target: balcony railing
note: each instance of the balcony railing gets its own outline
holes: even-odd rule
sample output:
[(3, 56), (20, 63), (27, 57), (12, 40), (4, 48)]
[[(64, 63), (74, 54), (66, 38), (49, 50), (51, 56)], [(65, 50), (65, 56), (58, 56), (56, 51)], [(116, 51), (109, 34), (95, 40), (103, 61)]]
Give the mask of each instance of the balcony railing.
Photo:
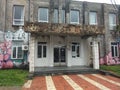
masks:
[(48, 23), (34, 22), (27, 22), (24, 27), (25, 32), (33, 33), (50, 34), (68, 34), (73, 35), (88, 36), (99, 35), (103, 35), (105, 31), (105, 30), (104, 26), (90, 25), (78, 25), (64, 24), (58, 24)]

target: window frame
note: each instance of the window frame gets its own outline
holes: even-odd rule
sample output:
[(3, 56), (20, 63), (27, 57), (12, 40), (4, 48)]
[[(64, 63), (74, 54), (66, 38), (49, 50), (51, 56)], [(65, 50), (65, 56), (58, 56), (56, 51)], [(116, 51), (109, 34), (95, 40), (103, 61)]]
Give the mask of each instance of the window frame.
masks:
[[(12, 54), (11, 58), (13, 59), (23, 59), (24, 51), (23, 53), (22, 46), (14, 46), (13, 44), (12, 48), (12, 52), (11, 56)], [(22, 57), (20, 58), (18, 58), (18, 48), (20, 47), (22, 52), (20, 53), (22, 53)], [(16, 57), (14, 58), (13, 56), (14, 50), (13, 52), (14, 48), (16, 48), (15, 54), (16, 52)]]
[[(24, 24), (24, 18), (25, 10), (24, 5), (14, 5), (13, 8), (13, 25), (19, 26), (23, 26)], [(21, 19), (15, 19), (15, 7), (23, 7), (23, 11), (22, 9), (23, 15), (21, 12)], [(20, 24), (17, 24), (14, 22), (18, 21), (16, 22), (18, 22), (19, 20)]]
[[(109, 16), (109, 28), (110, 30), (114, 30), (114, 28), (117, 24), (117, 15), (114, 13), (109, 13), (108, 18)], [(115, 20), (115, 23), (110, 23), (110, 18), (112, 18), (112, 20), (114, 19)], [(113, 22), (114, 22), (114, 21), (111, 21)], [(113, 17), (111, 17), (111, 16), (112, 16)]]
[[(112, 54), (112, 57), (119, 57), (119, 47), (118, 46), (119, 45), (118, 42), (111, 42), (111, 54)], [(113, 52), (112, 52), (112, 47), (113, 47)], [(112, 45), (114, 43), (114, 45)], [(117, 51), (116, 51), (117, 50)], [(116, 53), (117, 52), (117, 53)]]
[[(80, 24), (80, 11), (76, 9), (71, 9), (70, 12), (70, 24)], [(77, 22), (73, 22), (71, 21), (72, 19), (71, 20), (72, 16), (71, 18), (72, 12), (73, 11), (79, 12), (78, 13), (78, 15)]]
[[(47, 42), (39, 42), (37, 43), (37, 58), (47, 58)], [(39, 50), (38, 48), (39, 48), (39, 46), (41, 46), (41, 54), (40, 57), (39, 57), (39, 51), (38, 50)], [(44, 47), (46, 47), (46, 50), (45, 51), (46, 53), (44, 54)], [(44, 56), (45, 55), (45, 56)]]
[[(90, 11), (89, 14), (89, 25), (98, 25), (98, 16), (96, 11)], [(95, 20), (94, 24), (93, 21), (91, 24), (91, 15), (92, 17), (94, 13), (95, 17), (94, 15), (94, 22)]]
[[(80, 43), (73, 42), (72, 45), (72, 51), (71, 49), (72, 53), (72, 58), (79, 58), (80, 56)], [(73, 47), (74, 45), (74, 49), (75, 49), (73, 53)], [(78, 48), (79, 46), (79, 50)]]
[[(46, 7), (39, 7), (38, 10), (38, 22), (44, 22), (48, 23), (49, 21), (49, 9)], [(40, 9), (46, 9), (47, 11), (47, 15), (46, 20), (40, 20)]]

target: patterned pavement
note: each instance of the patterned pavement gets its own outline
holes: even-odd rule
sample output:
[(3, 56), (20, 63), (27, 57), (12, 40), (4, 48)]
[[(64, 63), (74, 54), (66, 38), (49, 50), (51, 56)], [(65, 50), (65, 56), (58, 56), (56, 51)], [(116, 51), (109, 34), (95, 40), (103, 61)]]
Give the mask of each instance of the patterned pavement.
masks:
[(64, 75), (48, 76), (42, 76), (36, 77), (32, 80), (28, 80), (24, 85), (22, 90), (120, 90), (120, 78), (113, 77), (108, 75), (104, 76), (106, 75), (96, 74), (79, 74), (75, 75)]

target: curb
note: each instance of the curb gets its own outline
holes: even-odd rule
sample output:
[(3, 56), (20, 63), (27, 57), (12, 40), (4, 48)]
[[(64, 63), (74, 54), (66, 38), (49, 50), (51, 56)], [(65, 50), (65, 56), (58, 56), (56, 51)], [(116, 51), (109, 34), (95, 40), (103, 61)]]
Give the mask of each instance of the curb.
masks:
[(115, 77), (120, 78), (120, 76), (113, 73), (109, 71), (103, 70), (99, 70), (100, 73), (106, 75), (110, 75)]

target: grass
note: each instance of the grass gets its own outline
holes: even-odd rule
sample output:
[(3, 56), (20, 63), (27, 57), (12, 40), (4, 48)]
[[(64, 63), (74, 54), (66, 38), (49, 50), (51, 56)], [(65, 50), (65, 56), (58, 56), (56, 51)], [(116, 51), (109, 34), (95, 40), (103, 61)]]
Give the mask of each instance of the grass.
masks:
[(108, 65), (102, 65), (101, 64), (100, 69), (109, 71), (119, 76), (120, 76), (120, 65), (106, 66)]
[(27, 79), (28, 71), (27, 70), (13, 69), (7, 69), (5, 70), (0, 70), (0, 86), (20, 86), (24, 84)]

